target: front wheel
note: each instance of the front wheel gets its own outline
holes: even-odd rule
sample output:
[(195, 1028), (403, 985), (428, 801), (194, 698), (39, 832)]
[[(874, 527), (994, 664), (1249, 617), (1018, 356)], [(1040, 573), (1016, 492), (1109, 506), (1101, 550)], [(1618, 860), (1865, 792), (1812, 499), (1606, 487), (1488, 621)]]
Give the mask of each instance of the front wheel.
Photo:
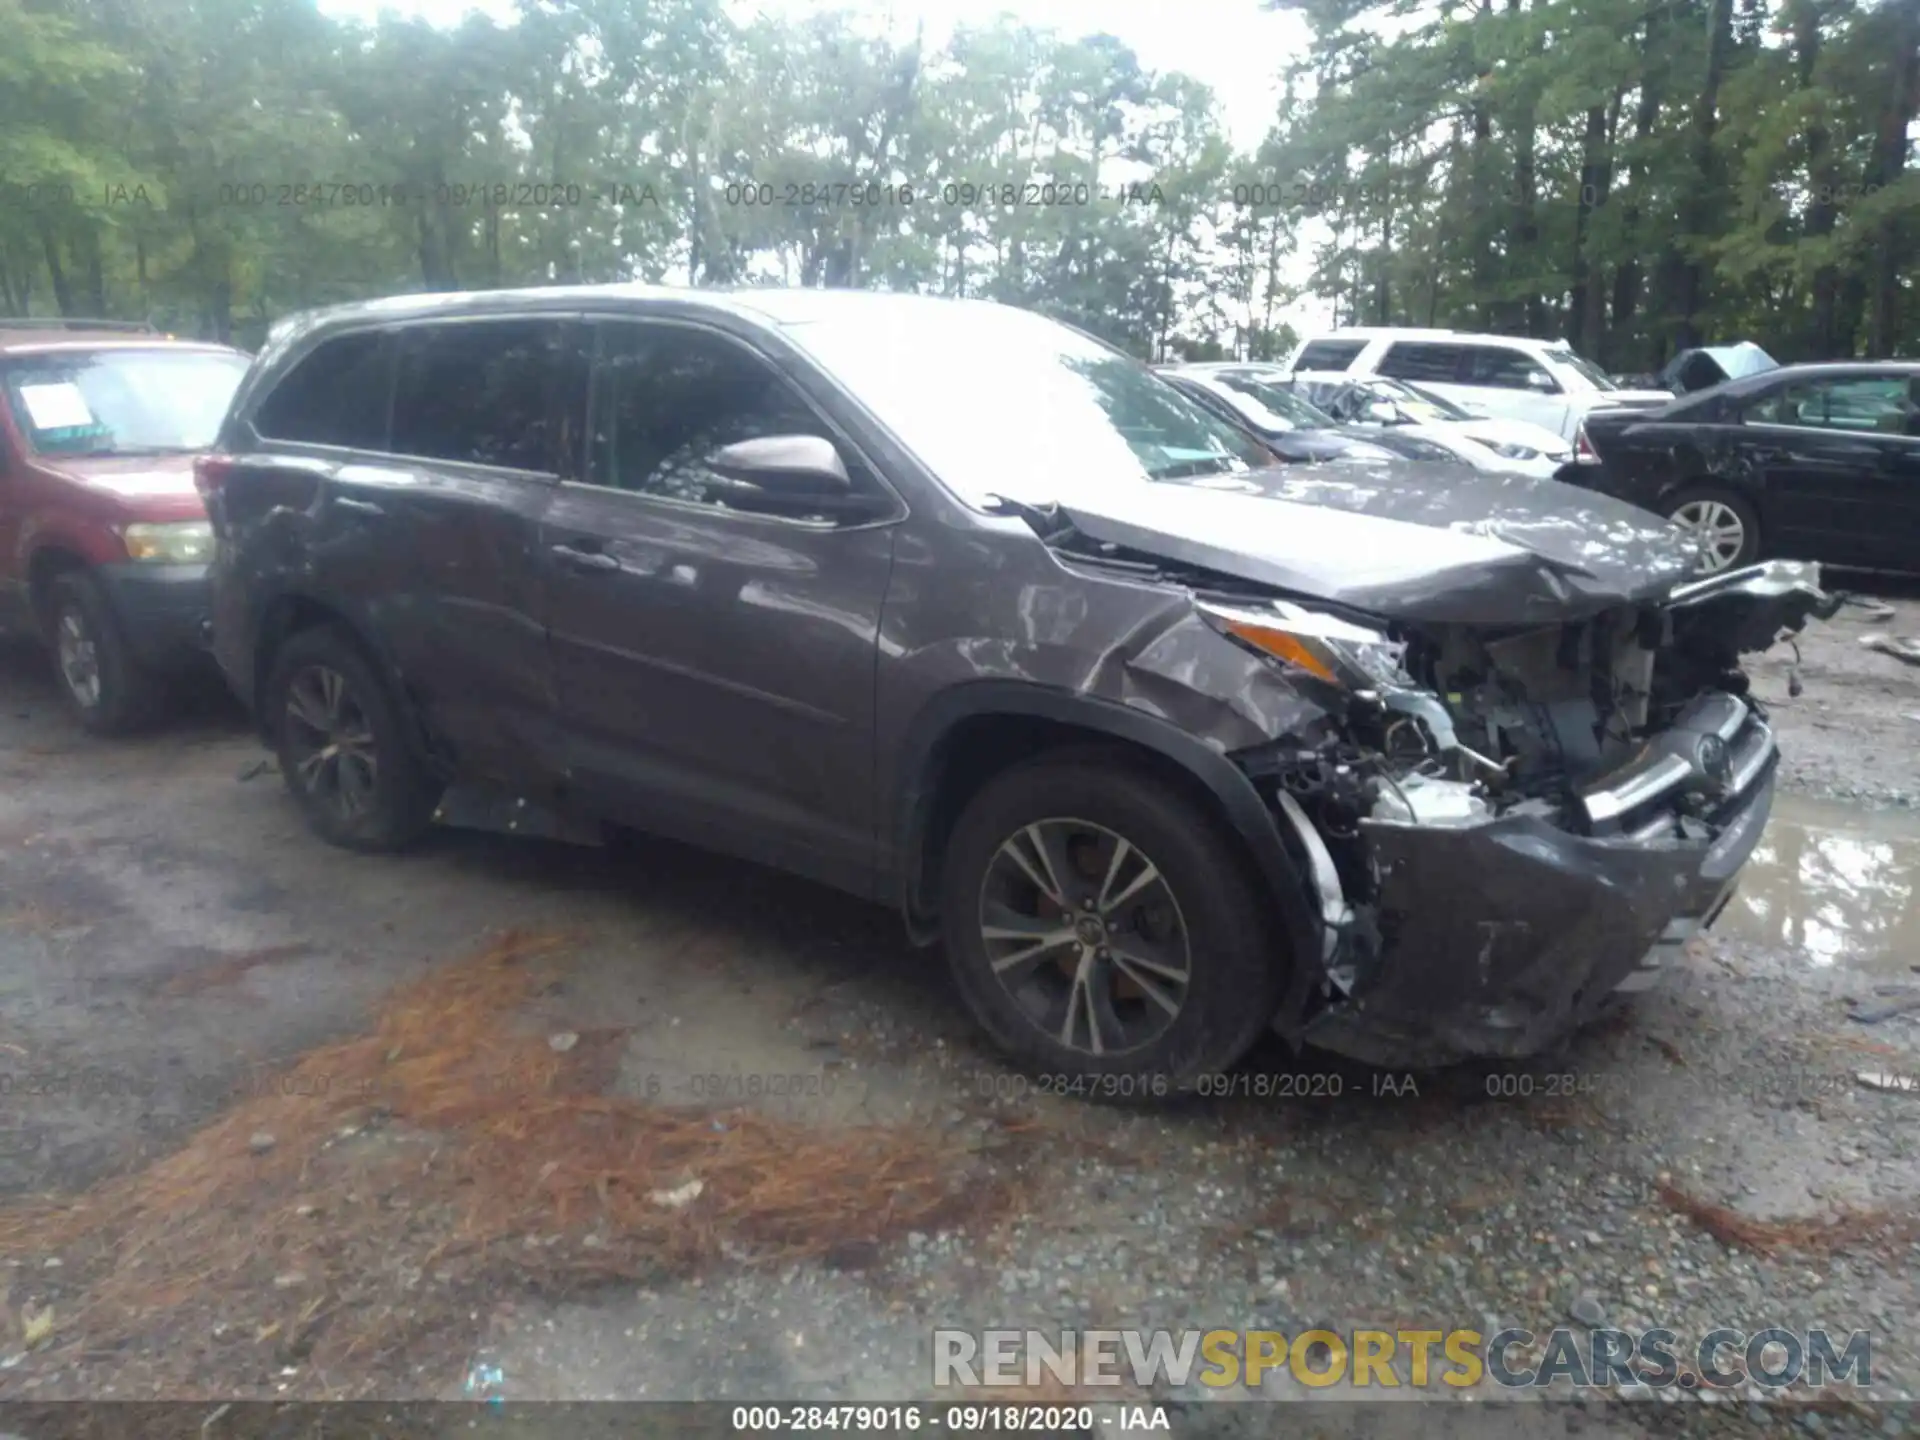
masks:
[(409, 845), (430, 827), (438, 791), (407, 738), (400, 711), (390, 691), (351, 637), (340, 629), (326, 626), (295, 633), (279, 652), (265, 690), (266, 711), (284, 780), (313, 831), (336, 846), (363, 851), (391, 851)]
[(1086, 1094), (1153, 1099), (1240, 1060), (1273, 1018), (1287, 969), (1276, 927), (1236, 841), (1207, 811), (1168, 781), (1101, 752), (1077, 752), (1024, 764), (990, 781), (965, 809), (949, 839), (942, 890), (942, 932), (957, 984), (972, 1012), (1000, 1048), (1034, 1074), (1142, 1083), (1089, 1085)]
[(1750, 564), (1757, 556), (1759, 544), (1759, 519), (1751, 504), (1733, 491), (1715, 488), (1692, 489), (1676, 497), (1669, 510), (1669, 519), (1688, 530), (1700, 542), (1699, 574), (1708, 575)]
[(86, 730), (103, 736), (126, 735), (154, 721), (165, 692), (161, 680), (142, 665), (128, 644), (106, 594), (96, 579), (83, 571), (61, 575), (50, 588), (50, 635), (57, 675), (67, 705)]

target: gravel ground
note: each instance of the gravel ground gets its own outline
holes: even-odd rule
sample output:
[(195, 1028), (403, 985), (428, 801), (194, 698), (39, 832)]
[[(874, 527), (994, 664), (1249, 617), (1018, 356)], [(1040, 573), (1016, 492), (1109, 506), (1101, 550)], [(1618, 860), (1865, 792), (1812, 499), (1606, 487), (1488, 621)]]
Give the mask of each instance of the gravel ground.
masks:
[[(108, 747), (70, 733), (30, 652), (0, 655), (0, 1054), (40, 1067), (84, 1062), (143, 1079), (141, 1096), (34, 1098), (9, 1116), (0, 1187), (75, 1190), (165, 1150), (215, 1111), (207, 1089), (168, 1082), (182, 1066), (218, 1077), (357, 1029), (383, 990), (503, 924), (567, 924), (585, 936), (566, 983), (539, 1002), (533, 1024), (626, 1031), (615, 1091), (740, 1104), (756, 1074), (808, 1076), (803, 1093), (749, 1102), (806, 1127), (863, 1123), (945, 1133), (961, 1155), (1000, 1135), (993, 1179), (1017, 1196), (1008, 1220), (893, 1240), (849, 1233), (823, 1257), (787, 1264), (727, 1264), (660, 1284), (499, 1293), (387, 1394), (456, 1397), (475, 1366), (496, 1366), (508, 1400), (729, 1399), (872, 1401), (932, 1396), (932, 1328), (1479, 1329), (1665, 1325), (1687, 1346), (1713, 1328), (1872, 1331), (1875, 1386), (1855, 1404), (1826, 1409), (1759, 1404), (1759, 1391), (1678, 1404), (1675, 1391), (1617, 1402), (1396, 1406), (1271, 1376), (1261, 1391), (1309, 1434), (1915, 1435), (1920, 1095), (1866, 1089), (1858, 1071), (1920, 1074), (1920, 1014), (1863, 1024), (1848, 1016), (1920, 981), (1908, 925), (1920, 859), (1920, 670), (1860, 645), (1869, 634), (1920, 635), (1920, 604), (1900, 590), (1886, 620), (1852, 608), (1801, 641), (1797, 699), (1783, 658), (1757, 668), (1785, 753), (1776, 819), (1739, 897), (1665, 990), (1539, 1063), (1403, 1078), (1270, 1047), (1247, 1066), (1246, 1094), (1142, 1113), (1030, 1093), (980, 1050), (938, 970), (901, 943), (890, 917), (780, 877), (750, 876), (670, 846), (612, 854), (454, 836), (401, 863), (342, 856), (306, 839), (275, 781), (237, 783), (259, 752), (217, 702), (161, 737)], [(83, 1325), (31, 1350), (20, 1342), (25, 1307), (71, 1303), (46, 1255), (11, 1252), (0, 1399), (108, 1395), (124, 1360), (86, 1351)], [(1277, 1412), (1194, 1385), (1154, 1395), (1180, 1434), (1280, 1434)], [(285, 1385), (263, 1355), (253, 1395)], [(549, 1415), (525, 1433), (586, 1433)]]

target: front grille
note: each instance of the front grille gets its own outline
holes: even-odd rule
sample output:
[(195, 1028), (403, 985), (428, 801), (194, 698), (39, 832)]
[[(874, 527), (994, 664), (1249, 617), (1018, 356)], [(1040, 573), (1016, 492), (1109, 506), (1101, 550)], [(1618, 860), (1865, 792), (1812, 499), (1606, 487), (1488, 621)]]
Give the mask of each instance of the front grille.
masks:
[(1694, 813), (1717, 811), (1736, 804), (1766, 773), (1777, 753), (1771, 730), (1748, 704), (1736, 696), (1717, 692), (1693, 700), (1668, 730), (1656, 737), (1636, 757), (1578, 797), (1594, 834), (1622, 834), (1634, 839), (1650, 839), (1673, 830), (1682, 798), (1695, 795), (1705, 801)]

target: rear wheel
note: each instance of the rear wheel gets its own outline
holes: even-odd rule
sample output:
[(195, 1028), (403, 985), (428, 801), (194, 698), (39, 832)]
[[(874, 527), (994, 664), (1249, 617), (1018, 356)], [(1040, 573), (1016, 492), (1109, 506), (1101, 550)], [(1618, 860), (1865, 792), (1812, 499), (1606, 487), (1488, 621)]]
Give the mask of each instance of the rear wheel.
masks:
[(83, 727), (99, 735), (123, 735), (142, 728), (155, 718), (166, 690), (159, 678), (142, 666), (128, 645), (103, 589), (92, 575), (79, 571), (58, 576), (49, 591), (49, 639), (54, 655), (56, 674), (64, 699)]
[(277, 655), (264, 697), (284, 781), (314, 831), (333, 844), (361, 851), (394, 851), (416, 840), (431, 824), (438, 791), (408, 740), (400, 711), (390, 691), (350, 635), (334, 626), (296, 632)]
[(1700, 543), (1699, 574), (1711, 574), (1751, 563), (1757, 557), (1759, 542), (1759, 519), (1750, 503), (1730, 490), (1704, 487), (1685, 491), (1670, 504), (1669, 518), (1693, 534)]
[(1273, 1019), (1286, 971), (1280, 941), (1237, 843), (1207, 811), (1166, 780), (1099, 752), (1077, 752), (1016, 767), (988, 783), (963, 812), (949, 840), (941, 899), (944, 939), (957, 984), (977, 1019), (1009, 1057), (1035, 1073), (1085, 1078), (1090, 1097), (1155, 1099), (1239, 1060)]

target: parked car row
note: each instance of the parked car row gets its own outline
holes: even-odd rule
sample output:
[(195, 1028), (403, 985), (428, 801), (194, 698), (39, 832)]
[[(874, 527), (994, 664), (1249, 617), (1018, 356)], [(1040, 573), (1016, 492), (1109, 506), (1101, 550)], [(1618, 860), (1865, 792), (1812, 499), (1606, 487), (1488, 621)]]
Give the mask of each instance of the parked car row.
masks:
[[(99, 524), (121, 548), (84, 566), (188, 565), (218, 668), (249, 711), (311, 829), (341, 847), (383, 852), (415, 842), (439, 817), (512, 813), (516, 829), (578, 834), (627, 825), (800, 874), (899, 909), (916, 941), (942, 941), (962, 996), (993, 1040), (1023, 1064), (1116, 1097), (1167, 1096), (1240, 1059), (1263, 1030), (1395, 1067), (1535, 1052), (1644, 987), (1724, 904), (1771, 808), (1776, 747), (1740, 658), (1833, 608), (1815, 566), (1775, 560), (1697, 579), (1694, 537), (1643, 507), (1514, 466), (1475, 467), (1456, 446), (1515, 442), (1370, 377), (1234, 366), (1160, 376), (1082, 332), (997, 304), (838, 291), (681, 291), (613, 285), (407, 297), (310, 313), (278, 325), (208, 434), (179, 421), (174, 444), (202, 443), (193, 520), (116, 510)], [(39, 355), (8, 395), (29, 510), (18, 512), (7, 550), (43, 609), (39, 540), (113, 486), (57, 451), (138, 443), (82, 378)], [(209, 564), (142, 528), (198, 524)], [(1825, 397), (1823, 414), (1853, 414), (1860, 397)], [(1622, 453), (1631, 426), (1588, 447)]]

